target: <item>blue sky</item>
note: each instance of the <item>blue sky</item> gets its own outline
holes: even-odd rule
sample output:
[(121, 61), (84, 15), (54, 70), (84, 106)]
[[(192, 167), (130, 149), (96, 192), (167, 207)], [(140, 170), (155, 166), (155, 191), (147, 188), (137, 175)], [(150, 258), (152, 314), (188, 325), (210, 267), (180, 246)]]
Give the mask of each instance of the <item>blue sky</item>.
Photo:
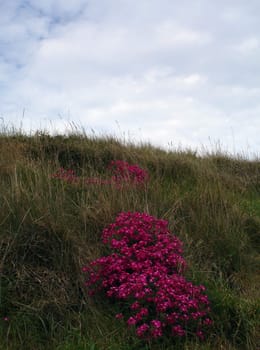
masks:
[(0, 118), (8, 125), (23, 125), (24, 130), (49, 129), (54, 132), (67, 132), (72, 122), (85, 128), (88, 133), (94, 130), (96, 134), (110, 134), (128, 138), (132, 141), (148, 141), (166, 148), (174, 147), (215, 148), (219, 145), (229, 152), (242, 152), (247, 155), (260, 154), (260, 0), (220, 0), (215, 2), (206, 0), (55, 0), (0, 0)]

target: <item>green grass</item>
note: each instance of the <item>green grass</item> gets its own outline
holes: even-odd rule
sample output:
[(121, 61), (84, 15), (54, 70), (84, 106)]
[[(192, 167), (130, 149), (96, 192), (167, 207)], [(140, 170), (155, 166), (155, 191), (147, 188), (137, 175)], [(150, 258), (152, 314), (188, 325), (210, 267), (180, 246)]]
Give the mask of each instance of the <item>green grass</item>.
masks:
[[(113, 138), (88, 137), (83, 133), (75, 133), (68, 136), (53, 136), (43, 133), (27, 136), (20, 132), (3, 130), (0, 136), (0, 317), (0, 349), (34, 349), (145, 350), (161, 350), (256, 349), (260, 346), (257, 331), (259, 320), (259, 295), (260, 283), (259, 272), (260, 198), (260, 160), (248, 160), (241, 157), (233, 157), (217, 152), (202, 157), (189, 150), (166, 152), (147, 144), (143, 145), (123, 144)], [(210, 299), (214, 325), (207, 339), (201, 343), (193, 339), (178, 340), (166, 338), (148, 343), (140, 340), (122, 323), (114, 318), (119, 306), (99, 296), (90, 299), (87, 295), (81, 270), (82, 266), (106, 252), (100, 240), (102, 229), (114, 220), (120, 211), (141, 211), (168, 220), (171, 231), (183, 241), (185, 258), (189, 265), (187, 276), (192, 282), (205, 285)], [(107, 164), (115, 158), (138, 164), (149, 171), (150, 181), (144, 190), (133, 188), (116, 189), (112, 186), (69, 185), (50, 177), (60, 167), (73, 168), (80, 177), (98, 176), (105, 177)], [(2, 320), (7, 315), (10, 321)]]

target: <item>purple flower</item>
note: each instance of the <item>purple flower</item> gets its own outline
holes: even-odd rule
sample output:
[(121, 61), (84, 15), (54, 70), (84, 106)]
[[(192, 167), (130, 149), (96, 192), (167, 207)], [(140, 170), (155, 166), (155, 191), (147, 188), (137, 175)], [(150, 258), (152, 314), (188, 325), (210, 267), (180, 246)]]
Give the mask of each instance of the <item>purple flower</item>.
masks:
[(186, 268), (186, 263), (182, 255), (182, 244), (180, 240), (169, 232), (167, 221), (158, 219), (145, 213), (133, 212), (122, 212), (116, 218), (115, 222), (107, 226), (103, 231), (102, 238), (104, 243), (110, 247), (111, 254), (95, 260), (85, 270), (87, 280), (86, 284), (90, 293), (96, 292), (103, 289), (108, 297), (128, 303), (130, 315), (127, 320), (128, 326), (135, 327), (138, 336), (148, 338), (158, 338), (171, 329), (171, 335), (177, 337), (183, 337), (187, 330), (203, 340), (204, 334), (200, 328), (208, 328), (212, 322), (208, 316), (209, 310), (209, 303), (204, 286), (195, 286), (182, 275)]
[(134, 325), (135, 325), (137, 321), (134, 317), (130, 317), (127, 321), (127, 323), (129, 326)]

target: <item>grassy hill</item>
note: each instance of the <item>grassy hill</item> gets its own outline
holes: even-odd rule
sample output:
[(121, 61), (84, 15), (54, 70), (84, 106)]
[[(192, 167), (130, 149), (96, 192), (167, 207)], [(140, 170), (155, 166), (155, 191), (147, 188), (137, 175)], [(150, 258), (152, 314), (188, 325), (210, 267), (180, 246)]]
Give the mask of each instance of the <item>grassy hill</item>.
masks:
[[(219, 349), (260, 349), (257, 327), (259, 320), (259, 291), (260, 287), (259, 268), (260, 212), (260, 162), (237, 157), (233, 158), (218, 152), (202, 157), (191, 151), (178, 151), (166, 152), (148, 145), (137, 146), (130, 144), (124, 145), (113, 138), (97, 138), (75, 133), (68, 136), (53, 136), (43, 133), (27, 136), (21, 133), (2, 132), (0, 138), (0, 349), (60, 349), (122, 350)], [(147, 342), (140, 339), (119, 320), (115, 319), (115, 314), (120, 311), (117, 303), (98, 295), (90, 297), (84, 284), (83, 266), (107, 252), (100, 239), (103, 228), (115, 220), (117, 214), (124, 211), (134, 211), (143, 212), (168, 221), (171, 232), (183, 242), (184, 257), (189, 267), (185, 275), (192, 283), (205, 285), (211, 305), (211, 314), (214, 324), (207, 338), (203, 342), (187, 337), (181, 340), (170, 337)], [(108, 177), (107, 165), (117, 159), (138, 165), (149, 172), (149, 181), (144, 188), (129, 186), (118, 188), (110, 184), (87, 184), (83, 179), (92, 178), (104, 179)], [(73, 170), (82, 181), (76, 184), (52, 178), (60, 167)]]

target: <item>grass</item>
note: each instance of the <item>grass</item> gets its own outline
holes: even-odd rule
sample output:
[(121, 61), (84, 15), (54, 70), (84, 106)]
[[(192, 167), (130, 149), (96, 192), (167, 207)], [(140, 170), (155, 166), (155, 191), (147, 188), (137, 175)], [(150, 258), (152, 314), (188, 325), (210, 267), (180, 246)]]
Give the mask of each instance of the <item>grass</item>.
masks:
[[(260, 346), (257, 325), (259, 321), (259, 292), (260, 286), (259, 267), (260, 201), (260, 162), (217, 152), (201, 156), (189, 150), (166, 152), (147, 144), (143, 145), (123, 144), (114, 138), (98, 138), (75, 132), (68, 136), (51, 136), (43, 132), (28, 136), (20, 132), (3, 130), (0, 137), (0, 349), (29, 349), (150, 350), (161, 350), (256, 349)], [(189, 266), (187, 276), (192, 282), (205, 285), (211, 302), (214, 325), (208, 338), (202, 344), (193, 339), (178, 340), (166, 338), (148, 343), (140, 340), (119, 321), (114, 318), (119, 306), (99, 296), (90, 299), (85, 290), (81, 267), (106, 252), (100, 240), (102, 230), (120, 211), (141, 211), (169, 221), (170, 229), (184, 242), (184, 254)], [(59, 167), (73, 168), (80, 177), (105, 177), (107, 164), (115, 158), (138, 164), (149, 171), (150, 181), (144, 190), (126, 187), (120, 190), (108, 185), (102, 186), (69, 184), (50, 178)]]

